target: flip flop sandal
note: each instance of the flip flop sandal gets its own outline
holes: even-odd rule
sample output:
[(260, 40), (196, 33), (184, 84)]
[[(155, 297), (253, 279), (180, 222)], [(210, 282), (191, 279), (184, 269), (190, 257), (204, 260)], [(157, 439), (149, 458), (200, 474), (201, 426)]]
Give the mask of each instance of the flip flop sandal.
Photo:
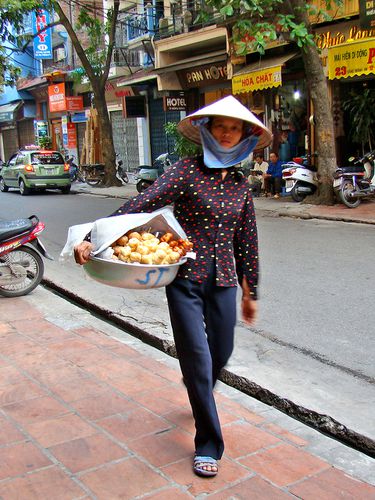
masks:
[[(212, 477), (217, 475), (218, 471), (218, 465), (217, 460), (211, 457), (207, 456), (202, 456), (196, 455), (194, 458), (193, 472), (197, 475), (203, 477)], [(208, 466), (216, 467), (217, 471), (203, 469)]]

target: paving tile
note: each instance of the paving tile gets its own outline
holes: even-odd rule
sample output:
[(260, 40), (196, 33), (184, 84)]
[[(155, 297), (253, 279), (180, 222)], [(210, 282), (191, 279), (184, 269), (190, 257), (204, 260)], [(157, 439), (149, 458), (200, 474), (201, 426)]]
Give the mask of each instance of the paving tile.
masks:
[(101, 420), (97, 420), (96, 424), (107, 431), (115, 438), (124, 443), (128, 443), (133, 440), (149, 434), (153, 434), (164, 431), (170, 428), (171, 424), (162, 418), (159, 417), (144, 409), (140, 408), (138, 410), (132, 411), (126, 414), (112, 416)]
[(42, 318), (42, 313), (25, 299), (19, 297), (15, 298), (1, 298), (0, 303), (0, 313), (1, 321), (10, 322), (16, 318), (20, 317), (20, 310), (22, 310), (22, 317), (30, 319), (35, 318)]
[(17, 336), (0, 340), (0, 351), (2, 355), (12, 358), (21, 354), (26, 354), (28, 351), (33, 353), (33, 349), (41, 350), (40, 345), (32, 340), (30, 340), (23, 336), (17, 334)]
[(33, 436), (42, 446), (46, 448), (78, 438), (90, 436), (97, 432), (95, 429), (77, 416), (70, 414), (64, 416), (35, 423), (24, 425), (27, 432)]
[(202, 478), (195, 475), (192, 468), (193, 460), (193, 454), (188, 458), (161, 468), (162, 471), (180, 486), (184, 486), (192, 496), (217, 492), (223, 489), (231, 483), (246, 479), (254, 475), (239, 464), (224, 457), (219, 461), (219, 471), (218, 475), (212, 478)]
[(135, 349), (129, 346), (122, 343), (118, 340), (115, 340), (113, 345), (108, 348), (117, 355), (121, 357), (133, 359), (135, 359), (142, 355)]
[(72, 380), (64, 381), (63, 383), (57, 382), (49, 384), (49, 390), (63, 400), (67, 402), (73, 402), (83, 398), (93, 396), (98, 393), (102, 393), (101, 392), (108, 387), (103, 383), (97, 381), (97, 380), (89, 378), (84, 378), (80, 380), (79, 385), (74, 379)]
[(160, 467), (193, 455), (194, 449), (193, 437), (178, 429), (172, 429), (165, 432), (155, 433), (136, 440), (131, 441), (126, 445), (134, 452), (146, 458), (146, 460), (155, 466)]
[(25, 436), (10, 422), (5, 419), (1, 414), (0, 417), (0, 446), (5, 445), (9, 443), (25, 440)]
[(143, 392), (152, 390), (153, 391), (158, 391), (162, 389), (166, 386), (170, 385), (170, 382), (162, 378), (155, 374), (150, 373), (145, 370), (138, 369), (133, 374), (129, 374), (125, 376), (113, 378), (107, 382), (117, 389), (130, 397), (135, 396)]
[(10, 478), (37, 469), (50, 465), (51, 461), (35, 446), (29, 442), (21, 442), (0, 449), (0, 480)]
[[(98, 346), (105, 347), (109, 349), (113, 348), (117, 348), (119, 345), (119, 341), (98, 330), (88, 327), (80, 327), (71, 330), (74, 334), (78, 336), (86, 339), (90, 341), (94, 344)], [(131, 356), (131, 351), (138, 352), (130, 349), (126, 355), (126, 357)]]
[(185, 431), (194, 436), (195, 434), (195, 425), (191, 409), (185, 409), (181, 408), (164, 415), (165, 419), (173, 424), (177, 427)]
[(306, 476), (320, 472), (330, 467), (328, 463), (296, 447), (286, 444), (280, 444), (280, 445), (270, 449), (259, 452), (240, 460), (240, 462), (275, 484), (281, 486), (285, 486), (300, 480)]
[[(158, 398), (166, 399), (165, 400), (169, 401), (175, 405), (179, 407), (183, 407), (190, 408), (190, 404), (188, 399), (187, 392), (185, 388), (181, 386), (177, 386), (170, 384), (158, 389)], [(132, 396), (134, 399), (138, 399), (136, 394)]]
[[(14, 331), (13, 327), (8, 323), (1, 323), (0, 326), (0, 339), (2, 339), (4, 338), (11, 333), (15, 332)], [(1, 311), (0, 314), (1, 316)]]
[(80, 367), (87, 367), (96, 366), (102, 364), (106, 364), (109, 368), (117, 358), (115, 354), (106, 351), (93, 345), (90, 349), (85, 349), (83, 350), (79, 349), (72, 351), (64, 352), (63, 357), (76, 365)]
[(305, 440), (298, 436), (279, 426), (275, 424), (271, 423), (269, 423), (262, 425), (261, 428), (272, 433), (273, 434), (294, 444), (298, 446), (307, 446), (309, 443)]
[(192, 497), (193, 496), (187, 494), (182, 491), (177, 489), (178, 488), (170, 488), (166, 489), (164, 488), (163, 490), (158, 492), (158, 493), (151, 494), (144, 497), (143, 496), (144, 500), (180, 500), (191, 499)]
[(61, 342), (53, 342), (49, 343), (48, 347), (51, 352), (55, 352), (60, 356), (65, 359), (69, 359), (69, 355), (73, 354), (80, 351), (80, 354), (95, 348), (91, 343), (84, 339), (81, 339), (74, 337)]
[(264, 418), (248, 409), (236, 402), (223, 395), (215, 393), (215, 397), (217, 402), (218, 410), (223, 410), (230, 413), (238, 418), (243, 419), (250, 423), (257, 424), (264, 422)]
[(53, 455), (71, 471), (75, 473), (99, 466), (106, 463), (128, 456), (128, 452), (103, 435), (96, 434), (87, 437), (74, 440), (54, 446), (50, 447), (49, 450)]
[(191, 416), (191, 409), (189, 412), (187, 407), (182, 408), (176, 404), (164, 398), (159, 395), (155, 399), (155, 391), (151, 390), (136, 396), (133, 395), (132, 398), (137, 401), (140, 405), (160, 415), (164, 415), (174, 413), (174, 412), (181, 413), (181, 411), (184, 413), (189, 413)]
[(22, 369), (34, 374), (38, 373), (51, 367), (56, 369), (65, 362), (58, 356), (54, 353), (49, 351), (48, 348), (42, 347), (39, 353), (35, 351), (31, 353), (21, 353), (13, 357), (18, 366), (22, 367)]
[(46, 393), (41, 387), (36, 384), (32, 382), (27, 380), (22, 383), (14, 384), (9, 385), (4, 387), (0, 387), (0, 406), (6, 405), (8, 404), (31, 399), (46, 395)]
[(223, 427), (222, 429), (225, 445), (225, 453), (232, 458), (236, 458), (247, 455), (256, 451), (276, 444), (280, 442), (278, 438), (246, 422), (237, 422)]
[(58, 500), (70, 500), (74, 498), (79, 498), (83, 500), (85, 492), (80, 486), (73, 481), (61, 470), (56, 467), (49, 467), (49, 468), (37, 471), (22, 477), (18, 477), (8, 482), (0, 483), (0, 498), (6, 500), (45, 500), (49, 499)]
[(349, 499), (356, 500), (375, 500), (375, 487), (364, 483), (334, 468), (330, 468), (289, 488), (289, 491), (295, 495), (306, 500), (312, 499), (326, 500)]
[(0, 367), (0, 387), (4, 387), (15, 384), (26, 382), (29, 380), (14, 366), (9, 365), (7, 366)]
[(86, 418), (93, 421), (117, 414), (131, 411), (138, 410), (139, 406), (112, 391), (104, 388), (102, 391), (97, 393), (91, 397), (84, 398), (74, 402), (71, 405), (77, 413)]
[(130, 458), (116, 464), (111, 464), (95, 471), (86, 473), (80, 476), (80, 480), (92, 491), (96, 498), (102, 499), (115, 500), (119, 499), (123, 500), (130, 499), (135, 497), (158, 489), (168, 484), (166, 479), (136, 458)]
[(78, 385), (81, 379), (87, 378), (90, 376), (84, 370), (77, 367), (67, 361), (62, 361), (53, 365), (45, 366), (41, 365), (37, 367), (32, 368), (28, 368), (28, 371), (37, 379), (42, 383), (48, 386), (50, 384), (60, 383), (64, 383), (67, 381), (75, 380)]
[[(217, 493), (210, 495), (208, 495), (207, 500), (263, 500), (292, 500), (293, 496), (281, 490), (259, 477), (256, 476), (242, 481), (238, 484), (229, 487)], [(315, 497), (316, 500), (320, 497)]]
[(22, 401), (2, 406), (2, 409), (16, 421), (22, 424), (32, 423), (45, 420), (50, 418), (68, 413), (70, 410), (50, 396), (34, 398), (30, 400)]
[(60, 341), (67, 340), (73, 336), (73, 334), (59, 327), (44, 319), (31, 319), (26, 322), (24, 320), (16, 321), (12, 322), (12, 325), (18, 332), (23, 334), (29, 338), (34, 340), (41, 344)]

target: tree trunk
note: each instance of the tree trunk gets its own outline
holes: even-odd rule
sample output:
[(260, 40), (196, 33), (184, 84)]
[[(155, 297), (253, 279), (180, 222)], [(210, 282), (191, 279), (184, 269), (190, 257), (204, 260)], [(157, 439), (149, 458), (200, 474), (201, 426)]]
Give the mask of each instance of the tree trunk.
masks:
[[(312, 196), (306, 197), (306, 203), (331, 205), (334, 204), (333, 179), (333, 174), (336, 168), (336, 161), (333, 118), (329, 99), (327, 82), (320, 59), (317, 47), (315, 46), (308, 46), (301, 51), (305, 69), (306, 79), (314, 108), (315, 133), (316, 149), (318, 153), (317, 163), (318, 167), (318, 175), (319, 183), (317, 192)], [(291, 0), (290, 4), (295, 8), (293, 9), (297, 22), (304, 22), (310, 33), (311, 29), (303, 0)]]
[(100, 185), (107, 186), (118, 186), (122, 183), (116, 178), (116, 158), (113, 140), (112, 129), (105, 97), (104, 88), (95, 85), (93, 88), (95, 100), (95, 108), (97, 109), (99, 122), (101, 130), (101, 145), (104, 163), (105, 165), (105, 175)]

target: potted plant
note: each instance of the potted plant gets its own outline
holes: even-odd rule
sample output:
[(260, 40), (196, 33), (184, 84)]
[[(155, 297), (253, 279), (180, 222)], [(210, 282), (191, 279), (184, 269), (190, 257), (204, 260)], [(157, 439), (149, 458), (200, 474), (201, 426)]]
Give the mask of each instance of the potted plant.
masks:
[(353, 141), (361, 145), (363, 154), (365, 154), (367, 149), (372, 150), (375, 146), (375, 89), (367, 88), (361, 93), (351, 92), (350, 97), (342, 103), (343, 109), (349, 113), (351, 122), (350, 136)]
[(51, 137), (48, 136), (38, 137), (38, 145), (43, 149), (52, 149), (52, 141)]
[(168, 122), (164, 125), (164, 129), (166, 133), (171, 139), (173, 143), (173, 151), (180, 159), (188, 157), (192, 157), (201, 154), (202, 150), (201, 146), (195, 144), (190, 141), (184, 137), (178, 132), (177, 127), (177, 123), (172, 122)]

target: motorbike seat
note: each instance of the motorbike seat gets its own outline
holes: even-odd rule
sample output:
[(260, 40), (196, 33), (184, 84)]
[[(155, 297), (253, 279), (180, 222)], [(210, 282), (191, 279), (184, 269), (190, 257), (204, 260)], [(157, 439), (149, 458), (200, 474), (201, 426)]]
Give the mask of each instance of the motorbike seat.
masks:
[(353, 173), (353, 174), (358, 173), (366, 173), (365, 170), (365, 168), (361, 165), (351, 165), (353, 166), (348, 166), (340, 167), (340, 170), (344, 173), (350, 174)]
[(16, 219), (18, 220), (4, 221), (0, 221), (0, 241), (3, 241), (27, 231), (28, 231), (34, 226), (33, 222), (29, 219)]

